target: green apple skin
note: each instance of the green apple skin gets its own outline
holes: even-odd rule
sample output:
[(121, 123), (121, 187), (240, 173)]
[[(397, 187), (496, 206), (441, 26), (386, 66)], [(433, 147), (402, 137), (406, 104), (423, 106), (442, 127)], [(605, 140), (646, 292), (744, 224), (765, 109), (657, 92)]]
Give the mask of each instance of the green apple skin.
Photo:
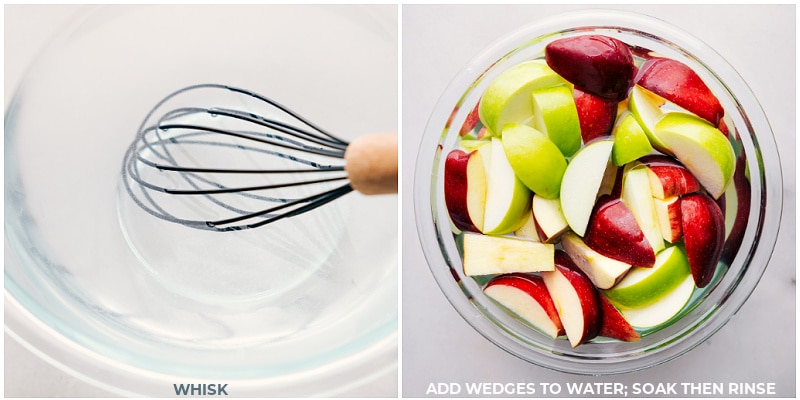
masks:
[(691, 274), (686, 252), (678, 245), (666, 248), (656, 255), (656, 262), (652, 268), (633, 267), (625, 277), (612, 288), (604, 292), (608, 299), (617, 306), (621, 308), (636, 308), (646, 306), (661, 299), (673, 290)]
[(661, 326), (673, 319), (684, 308), (691, 298), (695, 288), (693, 277), (690, 275), (683, 280), (672, 290), (658, 300), (645, 306), (633, 308), (620, 308), (619, 310), (630, 324), (635, 328), (646, 329)]
[(570, 157), (579, 149), (582, 143), (580, 123), (572, 89), (567, 84), (537, 89), (532, 92), (533, 100), (534, 114), (533, 127), (545, 133), (558, 148), (565, 157)]
[(529, 213), (532, 202), (532, 193), (528, 188), (515, 174), (505, 154), (502, 141), (492, 137), (489, 167), (487, 171), (487, 184), (486, 207), (484, 217), (483, 233), (490, 235), (503, 235), (519, 229), (525, 222), (526, 213)]
[(655, 133), (685, 167), (691, 172), (714, 199), (718, 199), (726, 189), (732, 178), (735, 169), (736, 157), (730, 142), (721, 131), (701, 118), (690, 114), (679, 112), (671, 112), (664, 115), (655, 126)]
[(658, 150), (666, 154), (671, 155), (667, 147), (653, 132), (655, 125), (663, 115), (660, 106), (664, 104), (665, 100), (641, 87), (638, 85), (634, 85), (631, 90), (628, 99), (628, 109), (639, 123), (641, 127), (650, 141), (651, 145)]
[(526, 125), (512, 124), (503, 128), (503, 135), (502, 142), (506, 157), (517, 177), (534, 193), (548, 199), (555, 199), (559, 197), (562, 178), (567, 167), (567, 161), (558, 148), (544, 133)]
[(511, 67), (500, 74), (488, 85), (481, 98), (478, 111), (480, 120), (493, 137), (501, 137), (504, 126), (508, 124), (527, 124), (532, 125), (533, 112), (532, 93), (534, 89), (564, 84), (567, 82), (557, 74), (542, 60), (532, 60), (523, 62)]
[(653, 148), (646, 134), (637, 120), (632, 114), (627, 113), (622, 117), (621, 121), (614, 131), (614, 145), (612, 151), (612, 160), (616, 166), (622, 166), (652, 152)]

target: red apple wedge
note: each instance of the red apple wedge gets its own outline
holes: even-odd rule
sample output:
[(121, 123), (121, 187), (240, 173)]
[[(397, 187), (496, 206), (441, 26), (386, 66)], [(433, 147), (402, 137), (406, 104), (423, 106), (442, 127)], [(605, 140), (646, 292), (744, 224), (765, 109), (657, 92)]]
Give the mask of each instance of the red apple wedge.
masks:
[(747, 172), (746, 157), (744, 151), (737, 156), (736, 168), (733, 178), (733, 183), (736, 193), (737, 206), (733, 224), (725, 245), (721, 259), (731, 261), (739, 250), (745, 233), (750, 213), (751, 201), (751, 189), (750, 182)]
[(568, 230), (569, 228), (561, 210), (560, 199), (548, 199), (538, 195), (534, 195), (532, 202), (532, 213), (536, 230), (541, 241), (547, 243), (552, 243), (558, 240), (561, 234)]
[(583, 240), (589, 248), (605, 256), (627, 264), (642, 267), (652, 267), (655, 261), (655, 252), (631, 211), (621, 199), (608, 196), (604, 196), (597, 203), (594, 209)]
[(647, 60), (641, 67), (635, 79), (636, 84), (693, 113), (716, 126), (724, 114), (724, 110), (717, 98), (692, 68), (676, 60), (658, 57)]
[(564, 334), (564, 330), (556, 308), (544, 282), (540, 276), (529, 274), (504, 274), (491, 279), (483, 290), (485, 294), (521, 318), (528, 323), (554, 339)]
[(671, 157), (663, 155), (653, 154), (641, 158), (639, 161), (650, 169), (650, 178), (651, 190), (653, 197), (660, 199), (665, 199), (671, 197), (699, 191), (701, 187), (699, 183), (689, 170), (678, 161)]
[(642, 338), (639, 334), (624, 317), (616, 307), (615, 307), (601, 294), (599, 297), (601, 305), (603, 317), (600, 331), (597, 336), (612, 338), (628, 342), (637, 341)]
[(545, 59), (548, 65), (556, 72), (579, 89), (597, 96), (613, 100), (620, 100), (625, 98), (634, 78), (635, 67), (632, 54), (626, 44), (616, 39), (602, 35), (582, 35), (558, 39), (548, 44), (545, 49)]
[(467, 116), (462, 126), (459, 131), (459, 136), (464, 137), (470, 135), (474, 130), (480, 121), (478, 111), (480, 102), (479, 101)]
[(575, 88), (573, 94), (579, 118), (582, 140), (584, 144), (588, 143), (598, 138), (609, 136), (615, 123), (617, 114), (619, 101), (615, 99), (608, 99), (585, 92), (579, 89)]
[(725, 238), (725, 228), (723, 215), (717, 203), (709, 196), (703, 193), (692, 193), (681, 197), (681, 203), (682, 227), (686, 252), (693, 278), (697, 287), (702, 288), (709, 284), (715, 272), (723, 249)]
[(622, 279), (631, 267), (631, 265), (605, 256), (593, 250), (583, 242), (583, 240), (572, 232), (568, 232), (562, 236), (561, 243), (563, 249), (570, 257), (577, 267), (583, 271), (590, 279), (595, 286), (600, 289), (609, 289)]
[(571, 260), (565, 252), (558, 250), (554, 254), (555, 267), (553, 271), (542, 272), (541, 275), (552, 298), (567, 336), (573, 348), (596, 337), (599, 331), (602, 320), (602, 311), (598, 291), (589, 279)]
[(445, 160), (444, 173), (444, 194), (446, 207), (453, 223), (460, 230), (480, 232), (482, 228), (485, 207), (487, 183), (484, 162), (480, 151), (475, 150), (468, 153), (459, 149), (449, 152)]
[(623, 179), (621, 199), (628, 207), (651, 246), (654, 252), (660, 252), (665, 246), (655, 209), (654, 198), (651, 192), (651, 188), (649, 172), (645, 166), (636, 163), (626, 165)]
[(663, 199), (654, 198), (655, 207), (663, 239), (670, 243), (675, 243), (680, 240), (683, 234), (682, 227), (682, 222), (680, 200), (679, 196), (675, 196)]

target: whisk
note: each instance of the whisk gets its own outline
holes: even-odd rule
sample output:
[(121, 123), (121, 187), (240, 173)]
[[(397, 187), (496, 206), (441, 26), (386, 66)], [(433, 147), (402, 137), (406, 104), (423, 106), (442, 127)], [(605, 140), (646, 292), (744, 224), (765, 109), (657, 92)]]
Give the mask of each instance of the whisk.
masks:
[(131, 199), (146, 212), (161, 219), (199, 229), (218, 231), (232, 231), (260, 227), (314, 210), (354, 190), (367, 195), (397, 193), (397, 134), (370, 134), (348, 142), (318, 127), (279, 103), (248, 90), (219, 84), (200, 84), (177, 90), (160, 101), (146, 116), (125, 155), (122, 171), (124, 185)]

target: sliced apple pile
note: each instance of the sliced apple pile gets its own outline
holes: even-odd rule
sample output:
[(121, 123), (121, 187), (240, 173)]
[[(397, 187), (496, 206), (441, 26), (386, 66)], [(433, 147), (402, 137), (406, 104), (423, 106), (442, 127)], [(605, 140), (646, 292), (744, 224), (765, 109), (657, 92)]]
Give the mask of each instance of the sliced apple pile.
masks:
[(722, 104), (692, 67), (676, 60), (632, 51), (631, 47), (614, 37), (599, 35), (576, 35), (555, 40), (545, 47), (544, 57), (516, 64), (493, 78), (459, 130), (460, 146), (446, 155), (444, 173), (445, 204), (459, 241), (464, 273), (485, 282), (484, 293), (522, 321), (554, 339), (565, 338), (574, 347), (600, 336), (626, 341), (640, 340), (641, 332), (651, 332), (671, 323), (690, 300), (695, 290), (712, 284), (725, 249), (724, 193), (736, 176), (744, 177), (743, 164), (736, 159)]

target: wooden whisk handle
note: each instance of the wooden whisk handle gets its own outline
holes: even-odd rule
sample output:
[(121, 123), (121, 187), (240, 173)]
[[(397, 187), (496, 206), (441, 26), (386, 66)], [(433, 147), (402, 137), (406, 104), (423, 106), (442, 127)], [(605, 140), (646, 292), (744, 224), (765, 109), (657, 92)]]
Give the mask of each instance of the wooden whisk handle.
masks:
[(345, 153), (345, 167), (350, 183), (354, 190), (366, 195), (398, 193), (398, 136), (396, 132), (387, 134), (373, 134), (360, 137), (351, 142), (348, 146)]

